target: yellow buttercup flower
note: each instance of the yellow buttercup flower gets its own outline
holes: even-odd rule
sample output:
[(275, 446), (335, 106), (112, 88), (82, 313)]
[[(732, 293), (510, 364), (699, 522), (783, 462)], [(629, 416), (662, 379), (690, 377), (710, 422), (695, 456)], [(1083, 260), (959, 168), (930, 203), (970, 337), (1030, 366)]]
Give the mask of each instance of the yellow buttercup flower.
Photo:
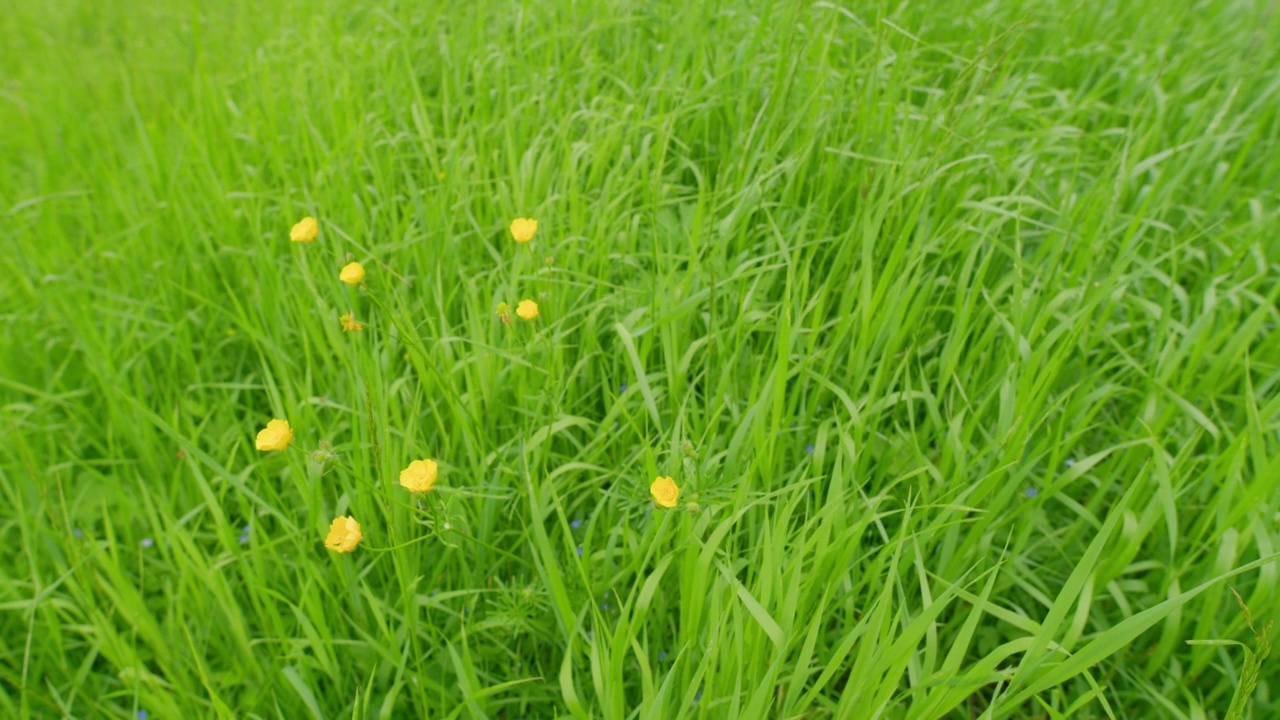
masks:
[(256, 436), (256, 448), (260, 451), (282, 451), (286, 449), (293, 439), (293, 434), (288, 421), (281, 419), (272, 419)]
[(353, 551), (363, 538), (359, 523), (351, 516), (335, 518), (332, 522), (324, 545), (330, 550), (341, 553), (345, 553)]
[(537, 317), (539, 313), (538, 305), (532, 300), (527, 299), (522, 301), (518, 304), (516, 312), (517, 316), (526, 321), (531, 321)]
[(666, 477), (660, 476), (655, 478), (650, 487), (650, 491), (655, 502), (660, 506), (668, 508), (676, 507), (680, 489), (674, 482), (673, 478), (668, 476)]
[(358, 285), (365, 278), (365, 270), (362, 264), (358, 262), (351, 262), (341, 269), (339, 278), (343, 282), (350, 285)]
[(313, 217), (307, 216), (293, 226), (290, 232), (290, 239), (294, 242), (312, 242), (318, 237), (318, 225), (317, 220)]
[(517, 218), (511, 222), (509, 229), (514, 240), (519, 243), (526, 243), (533, 239), (537, 231), (538, 225), (537, 220), (526, 218)]
[(415, 493), (424, 493), (430, 491), (436, 482), (438, 475), (438, 467), (436, 461), (429, 459), (412, 461), (409, 466), (400, 473), (399, 481), (402, 486)]
[(353, 313), (349, 312), (340, 316), (343, 331), (360, 331), (364, 329), (363, 324), (354, 320)]

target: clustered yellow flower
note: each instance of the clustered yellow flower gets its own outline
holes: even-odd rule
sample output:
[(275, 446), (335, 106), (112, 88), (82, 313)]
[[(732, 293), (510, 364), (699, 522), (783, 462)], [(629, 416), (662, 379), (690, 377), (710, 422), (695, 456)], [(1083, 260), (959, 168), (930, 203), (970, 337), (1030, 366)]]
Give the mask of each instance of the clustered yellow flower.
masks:
[(347, 332), (354, 331), (360, 331), (364, 328), (363, 324), (354, 320), (353, 313), (348, 311), (339, 318), (342, 325), (342, 329)]
[[(325, 544), (328, 549), (341, 553), (353, 552), (363, 539), (360, 525), (353, 516), (337, 517), (331, 523)], [(399, 483), (412, 493), (427, 493), (435, 486), (439, 473), (438, 464), (432, 459), (413, 460), (400, 474)], [(293, 440), (293, 433), (288, 421), (281, 419), (273, 419), (257, 435), (255, 444), (259, 451), (284, 451)], [(670, 477), (659, 477), (653, 483), (650, 489), (655, 501), (663, 507), (676, 507), (679, 490)], [(294, 242), (310, 243), (319, 236), (318, 221), (308, 215), (290, 229), (290, 239)], [(528, 243), (535, 237), (539, 222), (529, 218), (516, 218), (510, 223), (509, 230), (514, 241), (518, 243)], [(343, 266), (339, 273), (339, 280), (354, 287), (365, 280), (366, 272), (362, 263), (352, 261)], [(515, 313), (521, 320), (532, 321), (539, 316), (538, 304), (529, 298), (518, 303)], [(355, 320), (353, 312), (349, 311), (339, 316), (343, 331), (362, 331), (363, 324)], [(496, 313), (504, 324), (511, 325), (511, 307), (505, 302), (500, 302)]]
[(287, 420), (279, 419), (273, 419), (256, 435), (256, 448), (260, 451), (284, 451), (293, 440), (293, 433)]
[(290, 232), (290, 237), (291, 241), (308, 243), (314, 241), (318, 235), (318, 225), (317, 220), (313, 217), (307, 216), (293, 226)]
[(654, 500), (659, 506), (667, 508), (672, 508), (676, 507), (680, 491), (679, 487), (675, 483), (672, 477), (668, 476), (659, 476), (651, 483), (650, 490), (651, 494)]
[(511, 223), (509, 229), (514, 240), (518, 243), (526, 243), (532, 240), (536, 233), (538, 228), (538, 223), (536, 219), (522, 218), (516, 218)]
[(351, 262), (343, 267), (340, 272), (339, 279), (344, 283), (351, 285), (357, 285), (362, 282), (365, 276), (365, 270), (362, 264), (358, 262)]
[[(535, 237), (538, 227), (538, 221), (531, 218), (514, 218), (509, 225), (510, 234), (516, 243), (528, 243)], [(539, 308), (536, 302), (531, 299), (524, 299), (518, 303), (515, 313), (522, 320), (531, 321), (537, 318), (539, 314)], [(508, 326), (512, 325), (510, 304), (501, 301), (497, 306), (496, 314), (503, 324)], [(552, 259), (548, 258), (547, 264), (551, 265)]]
[(436, 482), (438, 475), (438, 465), (433, 459), (414, 460), (400, 473), (399, 483), (413, 493), (425, 493), (430, 491)]
[(326, 547), (334, 552), (345, 553), (353, 551), (363, 538), (360, 525), (352, 516), (334, 518), (325, 542)]

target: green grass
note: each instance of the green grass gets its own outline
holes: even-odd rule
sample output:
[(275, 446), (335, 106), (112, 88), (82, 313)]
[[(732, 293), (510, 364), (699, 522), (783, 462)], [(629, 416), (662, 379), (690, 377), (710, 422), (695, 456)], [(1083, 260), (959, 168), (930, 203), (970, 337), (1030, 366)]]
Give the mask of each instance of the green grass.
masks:
[[(397, 2), (18, 0), (0, 17), (0, 717), (151, 718), (1045, 718), (1270, 718), (1280, 716), (1280, 665), (1265, 656), (1280, 597), (1280, 11), (1267, 0), (807, 2)], [(396, 483), (399, 471), (421, 456), (440, 461), (440, 484), (419, 503)], [(321, 544), (330, 521), (351, 513), (366, 537), (353, 554), (330, 553)], [(271, 417), (288, 418), (297, 437), (287, 453), (257, 453), (253, 436)], [(655, 508), (647, 486), (667, 474), (683, 488), (677, 510)], [(505, 326), (495, 308), (536, 298), (541, 317)], [(321, 221), (316, 243), (291, 244), (288, 229), (306, 214)], [(533, 244), (514, 244), (505, 226), (524, 215), (541, 223)], [(358, 291), (336, 280), (348, 257), (370, 270)], [(351, 309), (366, 329), (344, 334), (337, 316)]]

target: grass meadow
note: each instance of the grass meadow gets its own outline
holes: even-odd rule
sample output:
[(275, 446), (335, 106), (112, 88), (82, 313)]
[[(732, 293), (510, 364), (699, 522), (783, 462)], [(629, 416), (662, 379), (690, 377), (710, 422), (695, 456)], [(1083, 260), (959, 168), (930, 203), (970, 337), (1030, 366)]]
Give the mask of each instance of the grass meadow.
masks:
[[(803, 0), (797, 1), (13, 0), (0, 18), (0, 718), (134, 719), (619, 718), (1087, 719), (1263, 720), (1280, 717), (1280, 658), (1266, 658), (1280, 606), (1280, 13), (1274, 0)], [(514, 220), (537, 220), (532, 241), (516, 242)], [(316, 219), (313, 242), (290, 239), (305, 217)], [(354, 261), (365, 273), (354, 285), (338, 277)]]

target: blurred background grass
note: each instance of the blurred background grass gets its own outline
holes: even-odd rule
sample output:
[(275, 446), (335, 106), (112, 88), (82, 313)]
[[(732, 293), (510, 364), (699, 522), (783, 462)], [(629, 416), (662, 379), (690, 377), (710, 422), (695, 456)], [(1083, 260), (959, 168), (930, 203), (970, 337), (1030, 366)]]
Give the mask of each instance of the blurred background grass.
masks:
[[(1249, 650), (1256, 640), (1227, 586), (1238, 589), (1260, 629), (1278, 610), (1280, 345), (1277, 341), (1280, 35), (1275, 2), (539, 2), (405, 3), (20, 0), (0, 14), (0, 486), (0, 708), (4, 717), (803, 717), (964, 718), (1224, 717), (1238, 695), (1257, 719), (1280, 713), (1274, 662), (1249, 686)], [(353, 555), (332, 555), (320, 545), (330, 519), (349, 512), (362, 522), (366, 541)], [(440, 462), (440, 485), (419, 505), (394, 480), (419, 456)], [(285, 455), (257, 454), (251, 439), (272, 416), (290, 420), (297, 440)], [(653, 508), (647, 484), (661, 473), (683, 488), (678, 510)], [(504, 326), (494, 308), (529, 297), (542, 307), (538, 321)], [(540, 220), (535, 242), (517, 247), (505, 229), (515, 216)], [(320, 219), (319, 241), (290, 244), (289, 226), (307, 214)], [(359, 291), (336, 281), (350, 258), (370, 270)], [(343, 334), (337, 316), (351, 310), (366, 329)]]

